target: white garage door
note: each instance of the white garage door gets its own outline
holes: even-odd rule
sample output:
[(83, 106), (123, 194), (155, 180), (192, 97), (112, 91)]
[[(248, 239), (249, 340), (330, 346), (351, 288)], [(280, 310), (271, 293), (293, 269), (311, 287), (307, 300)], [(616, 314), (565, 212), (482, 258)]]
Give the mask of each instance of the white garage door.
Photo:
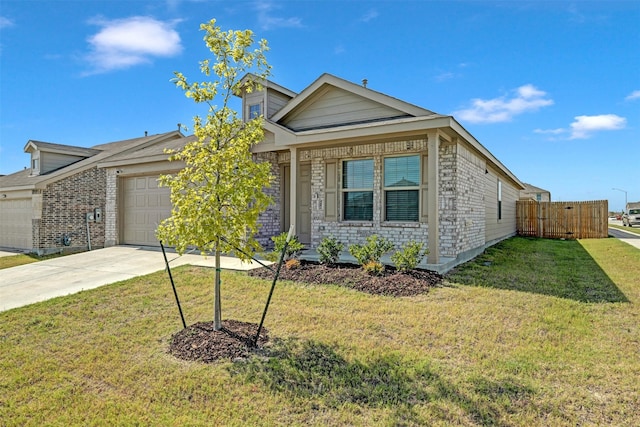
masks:
[(14, 248), (19, 249), (32, 249), (32, 205), (30, 197), (23, 199), (10, 199), (0, 200), (0, 247)]
[(156, 229), (161, 220), (170, 216), (171, 212), (170, 191), (167, 187), (159, 187), (157, 182), (158, 176), (123, 177), (124, 204), (123, 209), (123, 243), (128, 244), (158, 246), (159, 244), (155, 234)]

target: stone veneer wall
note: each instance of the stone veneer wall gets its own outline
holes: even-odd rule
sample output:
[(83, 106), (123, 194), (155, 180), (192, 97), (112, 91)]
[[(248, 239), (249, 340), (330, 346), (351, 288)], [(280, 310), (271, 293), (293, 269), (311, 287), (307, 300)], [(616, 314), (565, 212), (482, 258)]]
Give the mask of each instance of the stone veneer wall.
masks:
[[(80, 250), (88, 248), (86, 213), (94, 213), (96, 208), (100, 208), (104, 214), (101, 222), (89, 221), (89, 229), (92, 248), (100, 248), (105, 246), (105, 220), (104, 216), (106, 201), (106, 171), (94, 167), (58, 181), (47, 186), (42, 192), (42, 211), (41, 218), (34, 220), (34, 247), (40, 253), (50, 253), (62, 249), (71, 249)], [(67, 248), (62, 241), (65, 235), (70, 236), (71, 242)]]

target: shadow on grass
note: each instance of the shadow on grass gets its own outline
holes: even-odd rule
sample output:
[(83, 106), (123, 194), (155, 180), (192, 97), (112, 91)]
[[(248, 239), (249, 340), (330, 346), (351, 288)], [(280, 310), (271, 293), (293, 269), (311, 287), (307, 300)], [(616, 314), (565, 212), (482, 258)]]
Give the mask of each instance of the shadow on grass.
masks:
[[(428, 425), (430, 420), (425, 420), (414, 407), (432, 402), (439, 407), (454, 405), (462, 409), (475, 422), (481, 425), (504, 425), (500, 420), (505, 413), (512, 412), (512, 407), (520, 407), (519, 401), (533, 395), (533, 390), (508, 379), (503, 382), (495, 382), (482, 378), (474, 379), (467, 395), (438, 375), (427, 364), (419, 365), (406, 362), (396, 355), (386, 355), (366, 363), (357, 360), (347, 361), (328, 345), (312, 341), (301, 341), (294, 339), (276, 341), (269, 351), (268, 357), (254, 357), (246, 361), (234, 363), (229, 369), (232, 375), (242, 376), (248, 381), (261, 383), (272, 391), (286, 394), (293, 398), (307, 400), (312, 408), (322, 405), (333, 408), (339, 408), (346, 404), (377, 408), (386, 407), (392, 409), (392, 425), (405, 425), (409, 424)], [(442, 413), (443, 420), (447, 418), (446, 413)]]
[(589, 303), (614, 302), (630, 302), (577, 240), (558, 240), (515, 237), (501, 242), (489, 248), (475, 259), (453, 269), (446, 277), (448, 281), (468, 285), (521, 291), (559, 297)]

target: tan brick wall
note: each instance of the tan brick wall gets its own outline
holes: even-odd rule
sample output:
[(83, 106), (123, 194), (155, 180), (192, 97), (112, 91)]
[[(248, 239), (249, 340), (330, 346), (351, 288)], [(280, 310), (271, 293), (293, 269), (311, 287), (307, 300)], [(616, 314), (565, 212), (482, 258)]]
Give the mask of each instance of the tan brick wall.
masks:
[[(92, 248), (104, 247), (105, 241), (105, 220), (104, 216), (106, 201), (106, 171), (94, 167), (58, 181), (47, 186), (42, 192), (42, 212), (41, 219), (34, 220), (34, 247), (40, 252), (53, 252), (60, 249), (88, 249), (88, 243), (86, 213), (94, 213), (96, 208), (102, 209), (103, 215), (102, 222), (89, 221), (89, 227), (90, 239)], [(71, 238), (71, 243), (68, 247), (63, 245), (62, 239), (65, 234)]]

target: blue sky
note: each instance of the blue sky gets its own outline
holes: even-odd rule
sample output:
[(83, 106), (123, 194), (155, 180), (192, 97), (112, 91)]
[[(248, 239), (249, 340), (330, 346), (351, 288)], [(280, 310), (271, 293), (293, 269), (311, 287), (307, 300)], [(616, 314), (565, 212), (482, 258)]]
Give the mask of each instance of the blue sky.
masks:
[(269, 42), (268, 60), (273, 67), (271, 80), (298, 93), (325, 71), (358, 84), (365, 77), (370, 88), (442, 114), (451, 114), (521, 180), (551, 191), (553, 200), (608, 200), (611, 211), (623, 209), (625, 190), (629, 201), (640, 200), (640, 3), (636, 1), (288, 1), (142, 0), (130, 1), (0, 0), (0, 174), (12, 173), (27, 166), (30, 158), (22, 151), (28, 139), (85, 146), (174, 130), (179, 122), (190, 126), (193, 116), (204, 112), (170, 83), (174, 70), (183, 72), (192, 80), (202, 80), (197, 63), (209, 56), (198, 25), (215, 17), (222, 29), (250, 29)]

